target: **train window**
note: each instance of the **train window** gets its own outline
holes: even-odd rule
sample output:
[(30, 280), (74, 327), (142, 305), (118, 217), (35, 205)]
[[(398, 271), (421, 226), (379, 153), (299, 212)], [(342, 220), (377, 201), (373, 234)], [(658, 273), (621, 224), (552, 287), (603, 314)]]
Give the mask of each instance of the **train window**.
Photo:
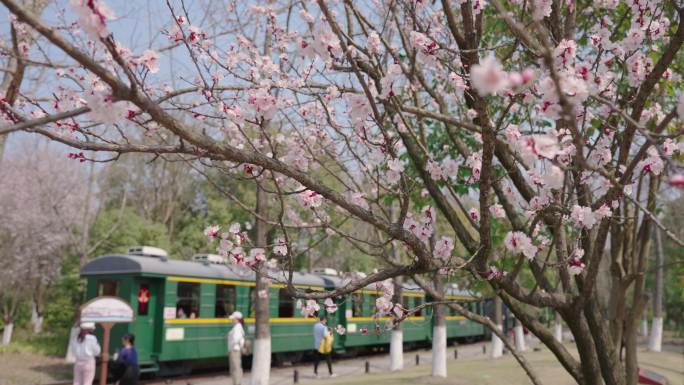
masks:
[(410, 301), (410, 297), (408, 296), (402, 296), (401, 300), (402, 302), (402, 306), (406, 309), (411, 309)]
[(379, 296), (376, 294), (370, 294), (369, 297), (369, 305), (368, 303), (369, 311), (369, 315), (371, 316), (375, 315), (378, 311), (377, 312), (376, 302)]
[(177, 318), (197, 318), (199, 314), (200, 300), (200, 284), (196, 283), (179, 282), (177, 290)]
[(220, 318), (227, 317), (235, 311), (236, 299), (236, 290), (235, 286), (221, 285), (216, 285), (216, 296), (215, 313), (215, 317)]
[(361, 293), (353, 293), (352, 296), (352, 317), (358, 317), (362, 316), (363, 312), (363, 294)]
[[(423, 299), (422, 297), (415, 297), (414, 300), (414, 306), (417, 307), (422, 305)], [(412, 315), (417, 316), (422, 316), (422, 309), (419, 309)]]
[(352, 296), (352, 316), (355, 317), (359, 317), (363, 316), (364, 295), (361, 293), (353, 293)]
[(98, 296), (118, 296), (118, 280), (99, 280), (97, 290)]
[(279, 317), (286, 318), (290, 318), (294, 317), (294, 312), (295, 302), (293, 298), (289, 294), (285, 288), (281, 288), (278, 293), (278, 305)]

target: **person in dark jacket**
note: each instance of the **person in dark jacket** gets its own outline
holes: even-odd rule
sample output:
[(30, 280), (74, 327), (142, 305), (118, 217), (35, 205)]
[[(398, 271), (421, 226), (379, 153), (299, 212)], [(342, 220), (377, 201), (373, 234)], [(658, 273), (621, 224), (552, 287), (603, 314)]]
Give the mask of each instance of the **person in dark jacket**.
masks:
[(135, 341), (134, 335), (130, 334), (125, 334), (122, 339), (123, 348), (119, 353), (116, 359), (116, 362), (119, 367), (118, 372), (122, 374), (118, 379), (118, 385), (137, 385), (138, 383), (139, 372), (137, 352), (134, 345)]

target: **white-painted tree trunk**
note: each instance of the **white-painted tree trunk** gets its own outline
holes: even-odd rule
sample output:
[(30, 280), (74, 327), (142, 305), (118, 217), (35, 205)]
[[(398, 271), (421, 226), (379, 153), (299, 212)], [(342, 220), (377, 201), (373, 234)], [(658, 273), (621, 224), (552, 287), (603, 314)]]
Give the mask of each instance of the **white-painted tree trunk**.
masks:
[(662, 348), (663, 318), (663, 313), (662, 309), (664, 285), (664, 257), (661, 233), (660, 229), (654, 225), (654, 227), (656, 242), (656, 265), (655, 290), (653, 302), (654, 311), (653, 315), (651, 336), (650, 334), (648, 351), (661, 352)]
[(256, 339), (254, 342), (251, 375), (251, 385), (269, 385), (271, 361), (271, 339)]
[(32, 304), (32, 308), (31, 321), (33, 325), (33, 328), (34, 334), (39, 334), (42, 332), (42, 328), (44, 317), (40, 314), (38, 313), (36, 305), (34, 301)]
[(662, 344), (663, 322), (663, 318), (653, 318), (652, 325), (651, 334), (649, 340), (649, 344), (648, 349), (649, 351), (658, 352), (662, 352)]
[(433, 328), (432, 355), (433, 359), (432, 366), (432, 376), (437, 377), (447, 377), (446, 353), (447, 351), (447, 333), (445, 325), (435, 325)]
[(526, 344), (524, 332), (523, 327), (520, 323), (516, 321), (516, 324), (514, 328), (515, 340), (516, 349), (520, 352), (526, 351)]
[(643, 318), (640, 327), (640, 335), (645, 337), (648, 336), (648, 322), (646, 318)]
[(403, 369), (403, 332), (400, 328), (400, 325), (398, 325), (391, 331), (390, 352), (390, 371), (399, 371)]
[(75, 363), (76, 360), (73, 352), (72, 347), (71, 341), (74, 341), (76, 339), (79, 332), (79, 328), (74, 326), (70, 330), (70, 334), (69, 339), (67, 343), (67, 347), (65, 359), (67, 363)]
[[(490, 356), (492, 358), (497, 358), (502, 357), (503, 353), (503, 346), (504, 346), (503, 342), (496, 334), (492, 333)], [(503, 326), (500, 324), (498, 324), (497, 327), (499, 330), (503, 330)]]
[(557, 320), (554, 326), (554, 335), (555, 339), (559, 342), (562, 342), (563, 340), (563, 335), (562, 324), (559, 322)]
[(12, 337), (13, 329), (13, 323), (6, 323), (4, 326), (2, 341), (3, 346), (4, 345), (9, 345), (11, 341)]

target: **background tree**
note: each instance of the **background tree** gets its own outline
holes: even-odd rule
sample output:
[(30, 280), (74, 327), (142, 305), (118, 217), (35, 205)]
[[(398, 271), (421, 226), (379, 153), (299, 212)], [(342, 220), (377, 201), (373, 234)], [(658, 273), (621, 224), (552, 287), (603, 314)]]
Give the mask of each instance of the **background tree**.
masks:
[(3, 267), (0, 280), (4, 330), (3, 344), (10, 343), (15, 322), (21, 303), (27, 301), (33, 304), (35, 332), (40, 332), (45, 311), (47, 293), (60, 275), (60, 266), (74, 242), (73, 231), (83, 218), (83, 195), (87, 181), (83, 168), (73, 163), (46, 143), (37, 142), (7, 155), (0, 170), (0, 178), (3, 182), (0, 186), (0, 232)]

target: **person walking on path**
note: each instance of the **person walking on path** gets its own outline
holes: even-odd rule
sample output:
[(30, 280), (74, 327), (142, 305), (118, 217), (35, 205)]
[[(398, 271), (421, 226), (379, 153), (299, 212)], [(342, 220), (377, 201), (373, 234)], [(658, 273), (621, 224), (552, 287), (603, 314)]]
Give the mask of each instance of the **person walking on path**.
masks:
[(321, 359), (326, 361), (330, 377), (335, 377), (332, 367), (332, 334), (327, 327), (327, 318), (323, 315), (319, 315), (319, 321), (314, 326), (313, 330), (314, 342), (314, 375), (318, 378), (318, 366)]
[(124, 347), (118, 354), (116, 359), (116, 363), (121, 366), (121, 376), (118, 380), (118, 385), (138, 385), (139, 371), (137, 352), (134, 346), (135, 338), (133, 334), (125, 334), (122, 339), (122, 343)]
[(101, 348), (96, 338), (92, 333), (95, 329), (95, 324), (90, 322), (84, 322), (80, 324), (80, 330), (78, 335), (75, 339), (71, 341), (71, 347), (75, 360), (73, 375), (73, 385), (92, 385), (95, 376), (96, 364), (95, 357), (101, 353)]
[(232, 320), (233, 326), (228, 335), (229, 365), (233, 385), (241, 385), (243, 373), (242, 366), (242, 351), (245, 345), (245, 334), (243, 326), (243, 316), (241, 312), (235, 310), (228, 318)]

